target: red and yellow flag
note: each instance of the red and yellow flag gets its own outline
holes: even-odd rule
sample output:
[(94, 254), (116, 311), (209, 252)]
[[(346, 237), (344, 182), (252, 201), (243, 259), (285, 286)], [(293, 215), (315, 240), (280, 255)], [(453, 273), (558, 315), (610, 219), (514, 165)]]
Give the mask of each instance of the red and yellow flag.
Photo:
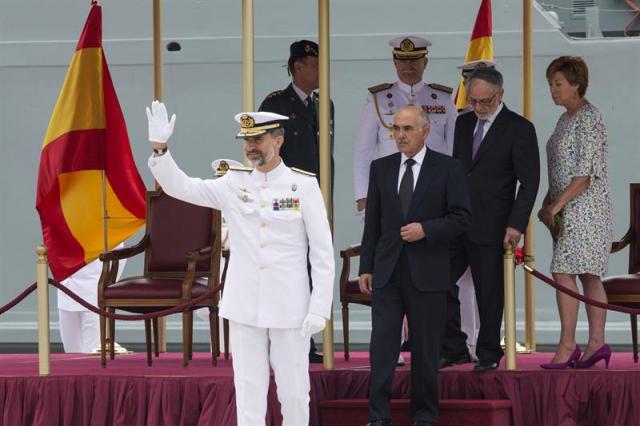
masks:
[[(492, 23), (491, 0), (482, 0), (478, 12), (465, 58), (465, 63), (476, 60), (493, 60)], [(455, 100), (457, 109), (464, 109), (467, 105), (467, 94), (464, 85), (464, 80), (461, 76)]]
[(48, 126), (42, 147), (39, 170), (36, 205), (41, 221), (44, 242), (47, 247), (50, 266), (54, 277), (60, 282), (104, 252), (105, 242), (110, 250), (133, 234), (145, 223), (145, 187), (136, 167), (131, 150), (125, 123), (111, 79), (102, 47), (101, 7), (93, 4), (78, 43)]

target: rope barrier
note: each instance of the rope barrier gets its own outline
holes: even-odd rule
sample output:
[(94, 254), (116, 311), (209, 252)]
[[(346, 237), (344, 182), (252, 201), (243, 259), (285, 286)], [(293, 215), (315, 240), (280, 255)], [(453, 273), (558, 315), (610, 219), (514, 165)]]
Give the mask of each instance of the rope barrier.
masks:
[(523, 267), (525, 271), (559, 291), (586, 304), (612, 311), (630, 314), (640, 314), (640, 308), (631, 308), (613, 304), (605, 303), (585, 296), (579, 293), (575, 292), (556, 282), (551, 278), (523, 263), (523, 259), (527, 256), (522, 253), (517, 252), (515, 257), (516, 265), (519, 265)]
[(35, 291), (37, 287), (37, 283), (34, 282), (31, 286), (28, 287), (11, 301), (2, 307), (0, 309), (0, 316), (6, 312), (12, 308), (19, 303), (34, 291)]
[[(60, 290), (81, 305), (92, 312), (107, 318), (128, 321), (133, 321), (158, 318), (185, 311), (209, 298), (222, 289), (223, 283), (219, 284), (204, 294), (186, 303), (162, 310), (145, 314), (132, 315), (111, 313), (94, 306), (63, 285), (59, 282), (50, 278), (47, 283)], [(8, 303), (0, 308), (0, 316), (15, 306), (36, 290), (37, 284), (33, 283), (21, 293)]]

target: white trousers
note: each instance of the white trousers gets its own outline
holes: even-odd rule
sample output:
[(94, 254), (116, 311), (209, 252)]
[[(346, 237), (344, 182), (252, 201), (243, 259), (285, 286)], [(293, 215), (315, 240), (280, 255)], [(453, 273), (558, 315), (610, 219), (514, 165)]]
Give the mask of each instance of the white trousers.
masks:
[(309, 338), (301, 338), (300, 329), (259, 328), (230, 321), (230, 346), (234, 349), (232, 358), (236, 399), (237, 421), (238, 426), (264, 426), (267, 408), (267, 396), (270, 378), (269, 365), (273, 369), (277, 388), (277, 395), (281, 406), (284, 426), (305, 426), (309, 424), (309, 396), (310, 388), (308, 352), (309, 348)]
[(467, 334), (467, 343), (471, 356), (475, 358), (475, 350), (480, 324), (474, 285), (470, 268), (465, 271), (457, 283), (459, 290), (460, 311), (461, 321), (461, 330)]
[(72, 311), (59, 309), (59, 313), (60, 333), (65, 353), (90, 353), (100, 344), (99, 331), (99, 316), (93, 312), (87, 311)]

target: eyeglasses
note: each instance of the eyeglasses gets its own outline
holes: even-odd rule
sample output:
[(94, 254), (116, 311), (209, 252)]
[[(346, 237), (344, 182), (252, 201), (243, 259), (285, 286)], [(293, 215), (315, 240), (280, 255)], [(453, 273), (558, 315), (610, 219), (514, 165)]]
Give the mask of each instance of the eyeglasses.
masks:
[(399, 133), (404, 132), (405, 134), (409, 134), (418, 129), (412, 126), (401, 126), (393, 125), (391, 129), (392, 133), (397, 134), (401, 134)]
[(474, 106), (478, 103), (480, 106), (487, 107), (492, 105), (492, 104), (499, 92), (495, 92), (494, 95), (489, 98), (481, 99), (476, 99), (469, 97), (467, 99), (469, 105)]

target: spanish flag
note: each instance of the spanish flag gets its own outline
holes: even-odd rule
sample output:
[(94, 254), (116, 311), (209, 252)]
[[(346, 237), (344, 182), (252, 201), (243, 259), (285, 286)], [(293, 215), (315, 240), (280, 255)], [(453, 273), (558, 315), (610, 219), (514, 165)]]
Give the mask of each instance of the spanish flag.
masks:
[(145, 223), (145, 187), (136, 167), (131, 150), (125, 123), (110, 76), (102, 46), (101, 7), (94, 2), (82, 32), (48, 126), (42, 147), (39, 169), (36, 205), (41, 221), (44, 242), (47, 246), (50, 267), (55, 279), (61, 281), (96, 258), (106, 248), (111, 249), (132, 235)]
[[(465, 63), (476, 60), (480, 60), (484, 59), (493, 60), (492, 23), (491, 0), (482, 0), (478, 12), (465, 59)], [(467, 106), (467, 94), (464, 85), (464, 80), (461, 76), (456, 97), (456, 108), (460, 110)]]

